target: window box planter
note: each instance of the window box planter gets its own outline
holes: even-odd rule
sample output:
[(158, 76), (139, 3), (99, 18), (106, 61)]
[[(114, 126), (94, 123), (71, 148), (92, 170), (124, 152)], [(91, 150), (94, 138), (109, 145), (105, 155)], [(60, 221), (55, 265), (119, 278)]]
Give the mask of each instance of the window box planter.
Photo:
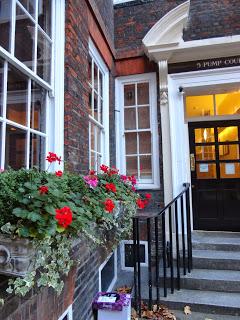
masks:
[(25, 276), (27, 272), (32, 271), (32, 261), (35, 254), (33, 247), (32, 249), (31, 241), (27, 239), (17, 238), (12, 238), (5, 234), (0, 234), (0, 274), (3, 274), (13, 276)]

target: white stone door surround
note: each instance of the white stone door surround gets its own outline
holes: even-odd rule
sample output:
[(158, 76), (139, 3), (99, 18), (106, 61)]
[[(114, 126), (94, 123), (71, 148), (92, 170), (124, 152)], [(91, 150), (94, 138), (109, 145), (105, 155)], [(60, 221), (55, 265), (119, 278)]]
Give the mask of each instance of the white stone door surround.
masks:
[(237, 85), (240, 91), (240, 67), (230, 67), (232, 68), (227, 68), (175, 74), (168, 75), (168, 101), (167, 110), (162, 110), (166, 106), (160, 106), (161, 110), (161, 122), (165, 130), (162, 131), (163, 170), (169, 175), (164, 180), (165, 200), (166, 204), (170, 198), (174, 197), (182, 190), (183, 182), (191, 182), (189, 151), (188, 124), (185, 120), (185, 111), (183, 94), (179, 93), (179, 87), (181, 87), (190, 94), (193, 90), (195, 94), (198, 92), (208, 92), (217, 88), (234, 87), (235, 90)]

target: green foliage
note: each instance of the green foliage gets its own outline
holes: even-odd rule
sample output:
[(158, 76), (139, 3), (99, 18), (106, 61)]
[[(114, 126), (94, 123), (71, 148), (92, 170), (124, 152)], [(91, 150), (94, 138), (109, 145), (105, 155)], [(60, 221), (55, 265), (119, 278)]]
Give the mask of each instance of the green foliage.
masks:
[[(97, 175), (98, 183), (97, 187), (91, 187), (84, 180), (82, 176), (65, 172), (61, 178), (52, 173), (38, 171), (34, 169), (30, 170), (23, 170), (16, 171), (10, 170), (0, 173), (0, 226), (1, 232), (16, 237), (31, 238), (37, 253), (35, 258), (33, 271), (28, 273), (25, 277), (12, 279), (9, 282), (8, 292), (23, 296), (36, 285), (40, 287), (45, 286), (51, 287), (59, 294), (63, 287), (62, 275), (68, 273), (73, 263), (70, 257), (72, 240), (80, 236), (89, 237), (91, 243), (97, 245), (105, 245), (110, 242), (115, 246), (122, 238), (126, 238), (131, 229), (131, 219), (136, 211), (136, 201), (140, 195), (132, 191), (131, 186), (128, 182), (123, 182), (118, 174), (111, 174), (105, 173)], [(72, 222), (66, 227), (61, 226), (56, 218), (56, 210), (68, 206), (72, 212)], [(105, 211), (104, 202), (108, 198), (114, 202), (116, 207), (124, 206), (124, 214), (117, 217), (112, 213)], [(105, 187), (107, 183), (114, 183), (117, 192), (108, 191)], [(45, 193), (39, 192), (41, 186), (46, 186), (49, 190)]]

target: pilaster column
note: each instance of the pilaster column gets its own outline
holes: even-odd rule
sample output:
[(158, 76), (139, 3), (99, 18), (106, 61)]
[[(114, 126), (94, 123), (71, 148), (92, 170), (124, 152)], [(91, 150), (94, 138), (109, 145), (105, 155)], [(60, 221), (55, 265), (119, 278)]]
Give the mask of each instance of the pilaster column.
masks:
[(163, 168), (164, 200), (165, 204), (169, 203), (172, 199), (173, 195), (172, 176), (172, 168), (171, 147), (170, 124), (169, 106), (168, 87), (168, 64), (167, 60), (162, 60), (158, 62), (159, 72), (159, 80), (160, 102), (161, 125), (162, 137), (162, 148), (163, 164)]

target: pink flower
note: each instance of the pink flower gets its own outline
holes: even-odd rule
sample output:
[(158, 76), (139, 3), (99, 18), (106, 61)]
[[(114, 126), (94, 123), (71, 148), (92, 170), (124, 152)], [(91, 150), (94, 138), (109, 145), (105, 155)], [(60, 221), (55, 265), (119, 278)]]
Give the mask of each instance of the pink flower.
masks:
[(96, 188), (98, 184), (98, 178), (96, 176), (92, 176), (93, 175), (89, 176), (84, 176), (83, 178), (85, 182), (93, 188)]

